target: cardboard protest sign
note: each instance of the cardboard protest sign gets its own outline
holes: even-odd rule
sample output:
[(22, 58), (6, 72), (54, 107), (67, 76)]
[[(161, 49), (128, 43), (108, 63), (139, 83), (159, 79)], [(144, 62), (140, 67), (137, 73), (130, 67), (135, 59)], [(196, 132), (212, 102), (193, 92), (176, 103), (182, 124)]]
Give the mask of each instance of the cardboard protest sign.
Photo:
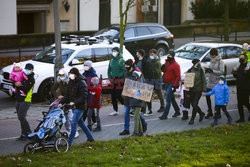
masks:
[(187, 88), (192, 88), (194, 85), (195, 73), (185, 73), (185, 74), (184, 86)]
[(125, 79), (125, 81), (122, 94), (124, 96), (132, 97), (136, 99), (142, 100), (150, 103), (153, 92), (154, 86), (152, 85), (140, 82), (129, 79)]

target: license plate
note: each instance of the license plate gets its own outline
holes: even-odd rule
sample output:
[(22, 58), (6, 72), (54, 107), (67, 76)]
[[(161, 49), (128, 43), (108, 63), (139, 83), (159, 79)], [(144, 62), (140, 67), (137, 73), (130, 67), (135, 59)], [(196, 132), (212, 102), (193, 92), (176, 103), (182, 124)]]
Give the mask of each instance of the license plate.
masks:
[(12, 87), (12, 86), (7, 84), (3, 84), (3, 88), (6, 89), (11, 89)]

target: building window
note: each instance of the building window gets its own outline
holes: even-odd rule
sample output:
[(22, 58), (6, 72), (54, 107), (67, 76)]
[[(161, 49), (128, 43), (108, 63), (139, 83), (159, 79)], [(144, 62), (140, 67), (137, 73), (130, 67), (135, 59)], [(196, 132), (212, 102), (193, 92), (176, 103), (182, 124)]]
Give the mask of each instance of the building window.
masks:
[(158, 21), (158, 0), (140, 0), (138, 1), (137, 2), (137, 22), (153, 22), (157, 23)]

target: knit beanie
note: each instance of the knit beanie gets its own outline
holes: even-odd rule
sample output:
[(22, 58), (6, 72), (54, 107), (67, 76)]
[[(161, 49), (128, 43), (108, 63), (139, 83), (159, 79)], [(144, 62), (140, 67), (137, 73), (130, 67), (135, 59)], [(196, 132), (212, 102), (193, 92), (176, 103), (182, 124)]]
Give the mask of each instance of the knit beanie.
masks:
[(113, 51), (114, 50), (120, 53), (120, 48), (119, 47), (115, 47), (111, 50)]
[(193, 59), (192, 62), (194, 66), (196, 64), (201, 61), (198, 59)]
[(87, 61), (86, 62), (85, 60), (84, 65), (89, 67), (90, 69), (92, 66), (93, 62), (89, 60)]
[(99, 83), (99, 79), (97, 77), (93, 77), (92, 79), (91, 77), (91, 83), (95, 84), (93, 85), (98, 85)]
[(225, 83), (226, 81), (226, 80), (224, 76), (222, 75), (218, 78), (224, 81)]
[(30, 70), (34, 69), (34, 67), (31, 63), (27, 63), (29, 64), (26, 64), (25, 69)]

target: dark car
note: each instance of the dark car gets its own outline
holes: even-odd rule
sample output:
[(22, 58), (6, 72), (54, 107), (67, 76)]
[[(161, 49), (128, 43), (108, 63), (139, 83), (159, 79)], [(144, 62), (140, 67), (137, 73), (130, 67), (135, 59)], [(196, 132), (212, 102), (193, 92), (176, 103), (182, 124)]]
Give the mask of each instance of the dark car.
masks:
[[(162, 56), (166, 54), (168, 50), (174, 48), (173, 34), (170, 33), (168, 29), (167, 29), (162, 25), (155, 23), (137, 23), (133, 24), (128, 24), (124, 35), (124, 43), (127, 49), (130, 51), (133, 56), (135, 56), (137, 50), (140, 49), (144, 49), (147, 55), (150, 49), (154, 48), (158, 50), (158, 56)], [(103, 29), (94, 34), (94, 36), (101, 36), (109, 38), (115, 42), (119, 42), (120, 38), (120, 32), (119, 25), (113, 25), (113, 26), (106, 28)]]

